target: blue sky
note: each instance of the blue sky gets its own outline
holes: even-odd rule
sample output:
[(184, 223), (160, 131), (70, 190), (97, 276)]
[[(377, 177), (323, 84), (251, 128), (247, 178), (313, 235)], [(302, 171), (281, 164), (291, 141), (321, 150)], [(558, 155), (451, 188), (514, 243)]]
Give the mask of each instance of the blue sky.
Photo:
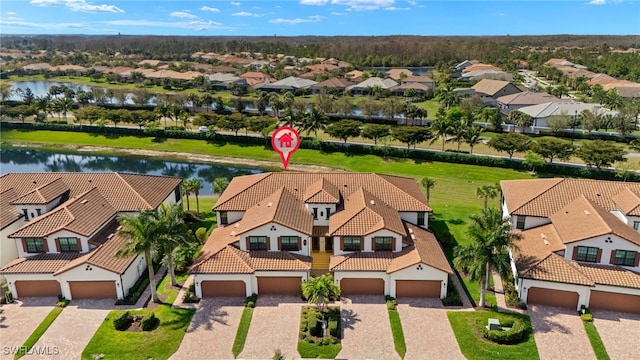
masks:
[(143, 1), (87, 0), (3, 0), (0, 6), (0, 34), (115, 34), (138, 35), (143, 34), (166, 35), (274, 35), (283, 36), (306, 35), (532, 35), (559, 34), (604, 34), (619, 35), (640, 34), (640, 0), (506, 1), (474, 1), (342, 0), (301, 0), (279, 1), (260, 0), (246, 1), (193, 1), (165, 0)]

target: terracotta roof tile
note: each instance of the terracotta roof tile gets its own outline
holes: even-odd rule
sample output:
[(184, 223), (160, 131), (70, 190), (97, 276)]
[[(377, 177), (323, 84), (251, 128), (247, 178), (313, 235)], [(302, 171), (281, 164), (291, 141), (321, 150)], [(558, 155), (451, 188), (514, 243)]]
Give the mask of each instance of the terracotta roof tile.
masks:
[(332, 256), (330, 259), (330, 263), (329, 267), (331, 271), (387, 271), (393, 260), (394, 256), (392, 252), (385, 251), (383, 252), (358, 252), (343, 256)]
[(565, 250), (565, 246), (552, 224), (548, 224), (518, 232), (523, 237), (517, 242), (518, 250), (514, 250), (514, 254), (516, 258), (516, 263), (519, 269), (525, 269), (548, 256), (550, 253), (554, 253), (560, 251)]
[(591, 286), (595, 285), (593, 281), (562, 257), (551, 252), (549, 255), (540, 261), (523, 271), (520, 271), (520, 277), (530, 279), (574, 284)]
[(387, 229), (398, 234), (404, 234), (405, 230), (397, 211), (392, 208), (387, 204), (364, 189), (360, 188), (344, 201), (344, 210), (337, 212), (331, 216), (329, 225), (332, 236), (363, 236), (382, 229)]
[(617, 266), (593, 264), (589, 264), (572, 261), (571, 264), (582, 273), (592, 280), (595, 284), (636, 288), (640, 288), (640, 274), (624, 268)]
[(297, 255), (284, 251), (250, 251), (248, 254), (248, 260), (250, 265), (253, 270), (258, 271), (268, 270), (269, 271), (306, 271), (310, 270), (312, 261), (311, 257)]
[(391, 273), (422, 263), (445, 272), (452, 274), (453, 271), (438, 241), (433, 233), (410, 223), (404, 222), (409, 234), (410, 239), (413, 240), (413, 245), (404, 250), (400, 253), (396, 254), (387, 272)]
[(6, 274), (9, 273), (53, 273), (80, 256), (78, 253), (69, 253), (49, 254), (43, 253), (27, 258), (19, 258), (15, 259), (0, 270), (0, 273)]
[(63, 182), (61, 178), (58, 178), (31, 191), (14, 200), (11, 204), (47, 204), (59, 197), (60, 197), (70, 190), (68, 186)]
[(336, 186), (324, 178), (321, 178), (315, 182), (305, 189), (304, 195), (303, 199), (305, 203), (315, 203), (336, 204), (340, 202), (340, 196), (339, 191)]
[[(508, 85), (510, 84), (510, 82), (501, 80), (486, 79), (482, 79), (476, 84), (471, 88), (477, 92), (492, 96)], [(462, 72), (466, 72), (467, 68)]]
[(0, 194), (0, 229), (3, 229), (9, 225), (13, 223), (22, 217), (22, 215), (15, 206), (11, 205), (12, 200), (18, 196), (14, 189), (8, 189), (1, 193)]
[(619, 193), (613, 196), (612, 200), (617, 206), (625, 215), (632, 216), (640, 216), (640, 196), (632, 191), (628, 188), (625, 188)]

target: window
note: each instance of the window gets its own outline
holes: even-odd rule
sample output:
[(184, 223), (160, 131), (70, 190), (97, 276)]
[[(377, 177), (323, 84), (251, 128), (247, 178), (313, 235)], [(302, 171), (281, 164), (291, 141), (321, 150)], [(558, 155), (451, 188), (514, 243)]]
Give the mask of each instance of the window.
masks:
[(331, 208), (326, 208), (326, 220), (330, 220), (329, 219)]
[(175, 188), (174, 193), (175, 201), (178, 202), (181, 200), (181, 195), (180, 188), (179, 186)]
[(343, 238), (344, 246), (344, 250), (347, 251), (360, 251), (360, 241), (361, 241), (360, 237), (345, 237)]
[(597, 262), (597, 260), (598, 248), (594, 247), (578, 246), (577, 249), (577, 254), (576, 261), (593, 262)]
[(290, 251), (296, 251), (300, 250), (298, 246), (298, 237), (296, 236), (281, 236), (280, 239), (281, 246), (281, 250)]
[(634, 221), (633, 223), (633, 227), (635, 230), (639, 230), (640, 226), (640, 221)]
[(393, 237), (376, 237), (374, 238), (375, 246), (375, 251), (392, 251), (393, 249)]
[(425, 212), (418, 212), (417, 215), (417, 225), (420, 226), (424, 226), (425, 224)]
[(77, 252), (78, 250), (78, 238), (67, 237), (65, 238), (58, 238), (59, 248), (60, 246), (60, 252)]
[(227, 225), (228, 223), (228, 213), (225, 211), (221, 211), (220, 214), (220, 224), (223, 225)]
[(313, 218), (314, 220), (318, 220), (318, 208), (313, 208)]
[(263, 236), (250, 236), (249, 239), (249, 250), (267, 250), (267, 237)]
[(516, 216), (516, 228), (519, 229), (524, 229), (525, 227), (525, 223), (526, 217), (524, 216)]
[(38, 253), (45, 252), (44, 243), (44, 239), (40, 238), (28, 238), (25, 240), (26, 248), (26, 252), (31, 253)]
[(615, 265), (632, 266), (636, 265), (635, 264), (635, 260), (637, 252), (633, 251), (617, 250), (615, 252), (615, 259), (614, 261)]

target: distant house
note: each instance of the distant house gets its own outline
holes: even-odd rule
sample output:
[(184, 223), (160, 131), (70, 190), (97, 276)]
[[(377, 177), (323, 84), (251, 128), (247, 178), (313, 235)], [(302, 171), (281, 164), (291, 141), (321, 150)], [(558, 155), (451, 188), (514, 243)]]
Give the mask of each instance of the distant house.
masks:
[(518, 87), (507, 81), (487, 79), (483, 79), (476, 84), (470, 89), (474, 91), (474, 93), (480, 96), (484, 103), (491, 105), (496, 105), (496, 99), (502, 96), (509, 95), (517, 93), (522, 92)]
[(463, 75), (470, 72), (483, 70), (487, 70), (502, 71), (501, 69), (493, 65), (489, 64), (480, 63), (476, 63), (466, 67), (461, 71)]
[(613, 89), (615, 89), (620, 96), (624, 98), (640, 98), (640, 83), (637, 83), (625, 80), (618, 80), (620, 81), (613, 82), (603, 85), (603, 89), (606, 91)]
[(366, 80), (355, 85), (352, 85), (346, 88), (350, 91), (355, 95), (363, 95), (370, 89), (377, 86), (383, 89), (390, 89), (393, 87), (398, 85), (398, 83), (392, 79), (388, 78), (383, 79), (376, 77), (371, 77)]
[(410, 89), (415, 90), (417, 94), (421, 96), (425, 96), (429, 91), (433, 91), (433, 88), (422, 84), (417, 82), (415, 83), (408, 82), (410, 83), (403, 83), (394, 87), (390, 88), (391, 93), (395, 96), (404, 96), (405, 92)]
[(231, 73), (218, 73), (213, 74), (209, 75), (208, 78), (212, 88), (215, 90), (225, 90), (229, 89), (229, 85), (232, 83), (240, 84), (248, 87), (247, 80), (236, 75)]
[(53, 67), (47, 63), (33, 63), (35, 64), (30, 64), (23, 67), (22, 69), (25, 71), (34, 71), (32, 72), (38, 71), (42, 71), (49, 70), (49, 71), (53, 70)]
[(433, 89), (435, 88), (435, 81), (431, 78), (427, 76), (409, 76), (405, 78), (400, 80), (401, 85), (409, 84), (413, 84), (417, 83)]
[(352, 82), (356, 83), (361, 81), (362, 80), (363, 72), (359, 70), (353, 70), (344, 74), (344, 78)]
[(153, 60), (147, 59), (139, 62), (138, 63), (139, 66), (148, 67), (154, 67), (154, 68), (164, 64), (166, 63), (160, 60)]
[(606, 84), (612, 83), (617, 81), (619, 80), (615, 78), (605, 74), (596, 74), (596, 75), (591, 78), (591, 79), (586, 82), (590, 86), (599, 85), (603, 86)]
[(332, 93), (336, 94), (343, 93), (345, 89), (354, 84), (347, 79), (337, 78), (331, 78), (308, 87), (312, 94), (318, 94), (323, 92), (323, 91)]
[(502, 96), (496, 99), (498, 108), (501, 114), (508, 116), (511, 111), (519, 109), (523, 107), (545, 103), (554, 102), (561, 102), (564, 101), (552, 95), (542, 92), (541, 93), (535, 92), (530, 92), (523, 92)]
[(478, 61), (476, 60), (466, 60), (462, 62), (455, 65), (454, 68), (454, 72), (457, 73), (461, 73), (463, 70), (472, 65), (478, 63)]
[(555, 116), (569, 116), (576, 117), (583, 111), (587, 110), (602, 115), (607, 114), (616, 115), (617, 111), (612, 111), (604, 108), (599, 104), (576, 102), (549, 102), (541, 104), (528, 106), (526, 106), (517, 110), (528, 115), (533, 119), (532, 129), (548, 127), (548, 120)]
[(259, 72), (250, 71), (239, 75), (239, 77), (245, 79), (248, 85), (254, 87), (258, 87), (259, 85), (271, 83), (275, 79), (272, 79), (269, 75)]
[(484, 79), (489, 79), (507, 81), (513, 81), (514, 77), (513, 74), (499, 70), (486, 69), (484, 70), (476, 70), (464, 73), (459, 77), (458, 81), (478, 81)]
[(414, 74), (411, 70), (404, 68), (392, 68), (386, 72), (386, 77), (388, 77), (394, 80), (399, 81), (403, 78), (411, 76), (414, 76)]
[(265, 91), (271, 92), (290, 91), (294, 91), (298, 89), (306, 89), (313, 85), (318, 83), (315, 81), (291, 76), (284, 79), (268, 84), (260, 86), (259, 89)]

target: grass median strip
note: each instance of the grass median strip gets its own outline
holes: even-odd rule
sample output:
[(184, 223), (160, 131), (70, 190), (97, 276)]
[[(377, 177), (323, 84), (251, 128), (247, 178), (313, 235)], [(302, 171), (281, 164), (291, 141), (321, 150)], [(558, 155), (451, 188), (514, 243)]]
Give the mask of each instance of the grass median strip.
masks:
[(401, 358), (404, 358), (406, 351), (406, 344), (402, 327), (400, 317), (398, 311), (393, 309), (389, 309), (388, 311), (391, 328), (394, 341), (395, 350)]
[(245, 307), (240, 321), (234, 342), (232, 349), (235, 358), (243, 351), (246, 340), (248, 333), (254, 309), (250, 307)]
[(584, 327), (593, 349), (597, 360), (609, 360), (610, 358), (605, 348), (601, 338), (593, 322), (589, 321), (583, 321)]
[(41, 337), (60, 314), (64, 309), (64, 307), (55, 306), (51, 311), (27, 339), (19, 351), (15, 354), (14, 359), (18, 359), (24, 356), (28, 353)]

